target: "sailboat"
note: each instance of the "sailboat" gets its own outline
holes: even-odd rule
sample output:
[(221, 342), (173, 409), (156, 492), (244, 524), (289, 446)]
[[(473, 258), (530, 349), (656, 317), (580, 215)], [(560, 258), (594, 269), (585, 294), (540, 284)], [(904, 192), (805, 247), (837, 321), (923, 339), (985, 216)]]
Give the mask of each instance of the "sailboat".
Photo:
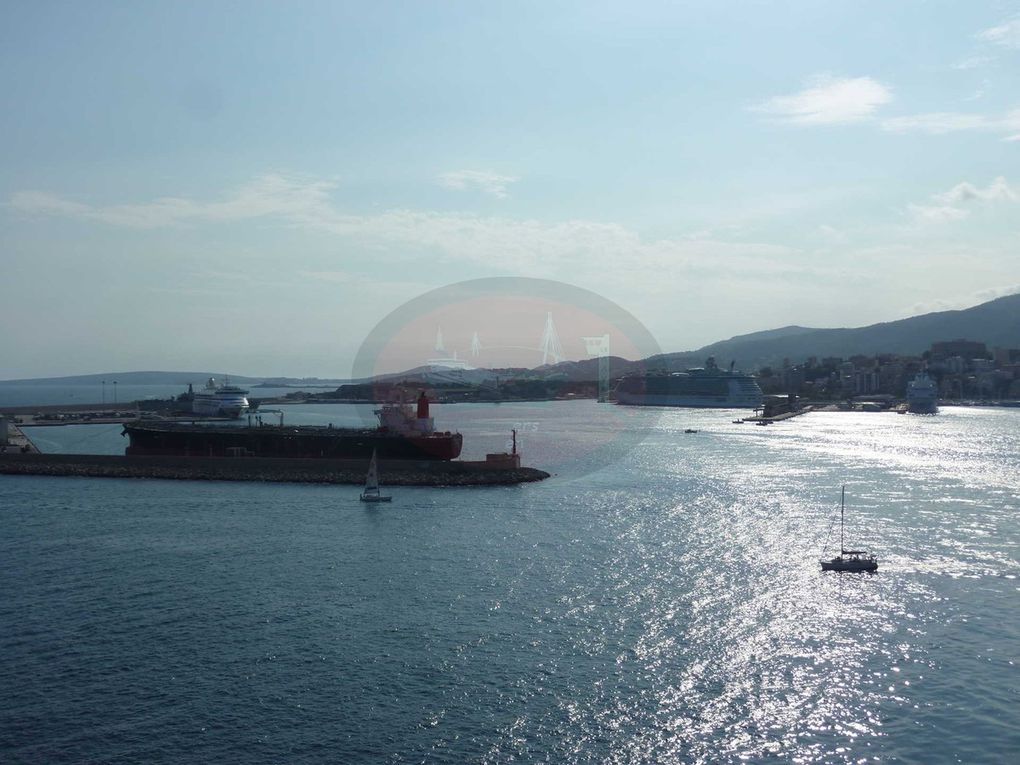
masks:
[(379, 487), (376, 449), (374, 450), (370, 461), (364, 489), (360, 496), (360, 501), (373, 503), (382, 502), (390, 502), (393, 497), (381, 494)]
[(841, 499), (840, 530), (840, 555), (828, 560), (824, 559), (820, 560), (822, 571), (859, 572), (869, 572), (876, 571), (878, 567), (877, 558), (865, 551), (859, 550), (846, 550), (844, 544), (845, 484), (842, 488)]

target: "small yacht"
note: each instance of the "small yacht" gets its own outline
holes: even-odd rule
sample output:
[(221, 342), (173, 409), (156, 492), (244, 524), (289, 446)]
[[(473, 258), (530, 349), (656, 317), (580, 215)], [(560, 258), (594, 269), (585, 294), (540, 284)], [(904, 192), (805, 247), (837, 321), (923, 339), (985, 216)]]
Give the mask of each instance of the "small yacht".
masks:
[(376, 503), (381, 502), (390, 502), (392, 497), (381, 493), (379, 488), (377, 462), (377, 455), (374, 449), (372, 455), (370, 462), (364, 489), (360, 496), (362, 502)]
[(841, 494), (840, 533), (840, 554), (833, 558), (820, 560), (822, 571), (857, 572), (872, 572), (877, 570), (878, 566), (877, 557), (862, 550), (846, 550), (844, 544), (845, 484)]

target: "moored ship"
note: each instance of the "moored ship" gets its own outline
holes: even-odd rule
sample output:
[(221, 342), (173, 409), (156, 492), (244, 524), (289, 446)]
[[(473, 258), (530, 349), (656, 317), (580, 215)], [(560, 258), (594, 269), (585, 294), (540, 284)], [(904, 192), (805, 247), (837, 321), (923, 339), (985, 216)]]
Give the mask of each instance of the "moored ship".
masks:
[(762, 405), (762, 391), (753, 377), (732, 369), (723, 370), (718, 367), (713, 357), (708, 357), (704, 368), (689, 369), (685, 372), (665, 373), (653, 373), (622, 378), (616, 389), (617, 403), (631, 405), (714, 408), (756, 408)]
[(241, 426), (170, 422), (136, 422), (125, 424), (123, 433), (131, 439), (125, 453), (129, 456), (245, 456), (285, 458), (369, 459), (375, 450), (381, 459), (418, 460), (452, 460), (459, 456), (462, 446), (462, 434), (435, 431), (433, 418), (429, 414), (429, 402), (423, 393), (418, 399), (417, 410), (405, 404), (387, 404), (375, 412), (381, 422), (377, 428), (339, 428), (331, 426), (295, 426), (259, 424), (245, 427)]
[(250, 410), (250, 406), (246, 396), (248, 391), (227, 382), (223, 386), (217, 385), (215, 378), (210, 377), (202, 391), (194, 393), (192, 401), (192, 412), (198, 416), (239, 418)]
[(937, 401), (938, 394), (936, 382), (925, 371), (921, 371), (907, 385), (906, 399), (908, 412), (919, 414), (938, 414)]

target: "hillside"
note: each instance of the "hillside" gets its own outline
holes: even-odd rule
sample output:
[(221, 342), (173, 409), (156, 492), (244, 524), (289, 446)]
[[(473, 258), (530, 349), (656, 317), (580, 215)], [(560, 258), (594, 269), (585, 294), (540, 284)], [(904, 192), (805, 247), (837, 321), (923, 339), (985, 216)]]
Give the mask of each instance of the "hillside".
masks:
[[(178, 372), (156, 371), (137, 371), (135, 372), (118, 372), (46, 378), (35, 378), (0, 381), (0, 385), (100, 385), (104, 380), (108, 383), (116, 382), (123, 385), (180, 385), (185, 386), (189, 383), (201, 386), (209, 377), (213, 377), (218, 381), (222, 381), (226, 376), (219, 372)], [(261, 382), (265, 378), (257, 378), (238, 375), (229, 375), (230, 382), (240, 385), (249, 385)]]
[[(638, 362), (615, 357), (610, 358), (611, 377), (647, 369), (682, 369), (702, 365), (708, 356), (715, 356), (721, 367), (735, 361), (738, 368), (748, 370), (782, 363), (785, 358), (795, 364), (809, 358), (871, 356), (883, 353), (920, 355), (938, 340), (966, 339), (984, 342), (989, 348), (1002, 347), (1020, 348), (1020, 294), (1014, 294), (966, 309), (936, 312), (857, 328), (810, 328), (795, 325), (750, 333), (707, 345), (697, 350), (660, 354)], [(140, 385), (152, 384), (177, 385), (204, 382), (210, 376), (222, 381), (224, 374), (214, 372), (177, 372), (143, 371), (0, 381), (0, 385), (97, 385), (104, 381)], [(540, 376), (556, 375), (572, 382), (597, 379), (598, 359), (585, 359), (536, 368)], [(327, 385), (361, 381), (320, 380), (316, 378), (270, 378), (269, 383), (284, 385)], [(266, 379), (231, 374), (229, 381), (249, 387)], [(379, 376), (380, 380), (414, 376), (424, 372), (423, 367), (395, 374)], [(478, 378), (512, 374), (511, 370), (477, 370)]]
[(669, 354), (669, 358), (693, 356), (700, 364), (708, 355), (715, 355), (721, 366), (734, 359), (739, 367), (747, 369), (780, 363), (787, 357), (793, 364), (812, 356), (820, 358), (834, 356), (846, 358), (855, 355), (875, 355), (881, 353), (920, 355), (936, 341), (962, 338), (984, 342), (990, 347), (1020, 347), (1020, 294), (1004, 297), (966, 309), (938, 312), (857, 328), (814, 329), (791, 327), (739, 336), (706, 346), (693, 353)]

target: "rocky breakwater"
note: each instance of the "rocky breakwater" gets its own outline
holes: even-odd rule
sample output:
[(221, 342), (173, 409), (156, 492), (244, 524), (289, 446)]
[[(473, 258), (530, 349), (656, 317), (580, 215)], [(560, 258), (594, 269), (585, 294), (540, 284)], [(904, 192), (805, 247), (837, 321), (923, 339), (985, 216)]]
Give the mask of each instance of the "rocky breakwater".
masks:
[[(368, 464), (367, 460), (337, 460), (237, 457), (158, 457), (19, 453), (0, 455), (0, 474), (129, 478), (359, 484), (364, 482)], [(505, 485), (539, 481), (549, 477), (548, 472), (501, 461), (394, 461), (379, 463), (380, 479), (384, 484), (394, 486), (462, 486)]]

